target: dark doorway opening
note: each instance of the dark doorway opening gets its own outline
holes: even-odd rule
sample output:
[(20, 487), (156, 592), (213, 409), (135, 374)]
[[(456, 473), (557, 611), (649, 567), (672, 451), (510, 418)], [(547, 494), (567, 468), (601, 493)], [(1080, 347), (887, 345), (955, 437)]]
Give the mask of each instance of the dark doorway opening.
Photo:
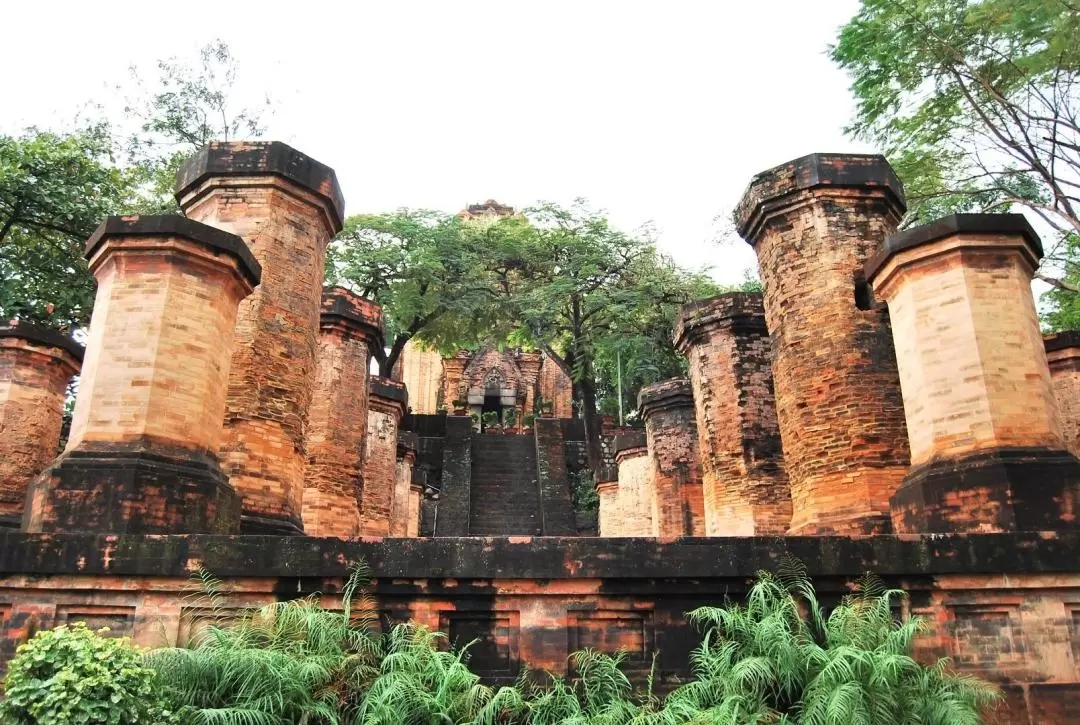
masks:
[[(498, 391), (492, 392), (485, 392), (484, 402), (481, 411), (481, 421), (486, 421), (490, 417), (489, 413), (495, 413), (498, 417), (498, 425), (502, 424), (503, 411), (501, 403), (501, 398)], [(488, 425), (484, 422), (483, 427)]]

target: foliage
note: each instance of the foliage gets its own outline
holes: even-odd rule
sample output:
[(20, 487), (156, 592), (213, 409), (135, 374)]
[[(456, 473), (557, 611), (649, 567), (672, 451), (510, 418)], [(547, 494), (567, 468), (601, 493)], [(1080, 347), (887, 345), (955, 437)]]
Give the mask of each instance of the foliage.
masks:
[(16, 655), (8, 664), (9, 670), (4, 683), (5, 696), (0, 702), (0, 722), (12, 725), (67, 725), (74, 723), (121, 725), (157, 725), (175, 722), (174, 716), (161, 693), (161, 684), (154, 670), (144, 665), (141, 653), (124, 639), (111, 639), (89, 630), (83, 622), (37, 633), (31, 640), (19, 647)]
[(505, 260), (514, 258), (513, 244), (521, 222), (514, 218), (481, 223), (465, 222), (456, 217), (435, 211), (403, 209), (390, 214), (353, 216), (347, 219), (343, 230), (328, 248), (326, 271), (327, 284), (338, 284), (381, 304), (387, 322), (389, 351), (373, 350), (380, 365), (380, 375), (389, 376), (406, 343), (413, 338), (445, 353), (477, 343), (489, 337), (501, 311), (499, 290), (508, 288), (510, 271), (502, 267)]
[(160, 672), (171, 700), (179, 704), (184, 725), (249, 724), (255, 725), (330, 724), (351, 722), (361, 703), (363, 694), (378, 675), (381, 650), (369, 627), (375, 616), (371, 600), (361, 591), (369, 576), (363, 564), (352, 567), (343, 594), (343, 610), (324, 609), (317, 595), (269, 605), (253, 611), (244, 611), (234, 622), (226, 622), (220, 584), (205, 572), (200, 574), (206, 589), (204, 600), (210, 614), (198, 622), (204, 627), (187, 646), (156, 650), (147, 657), (150, 664)]
[(952, 212), (1022, 209), (1041, 219), (1053, 232), (1040, 277), (1062, 292), (1050, 301), (1061, 310), (1071, 307), (1071, 296), (1080, 291), (1075, 251), (1080, 230), (1080, 54), (1080, 5), (1064, 0), (863, 0), (857, 15), (842, 29), (830, 55), (850, 75), (858, 104), (856, 118), (849, 131), (882, 147), (904, 183), (910, 207), (907, 223), (922, 223)]

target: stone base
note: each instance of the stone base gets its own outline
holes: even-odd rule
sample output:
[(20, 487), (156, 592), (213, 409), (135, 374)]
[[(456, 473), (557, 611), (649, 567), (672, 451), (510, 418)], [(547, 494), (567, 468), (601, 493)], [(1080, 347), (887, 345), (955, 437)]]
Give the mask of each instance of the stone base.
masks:
[(251, 512), (244, 510), (240, 517), (240, 533), (247, 535), (264, 535), (301, 536), (305, 533), (301, 521), (293, 517), (276, 517), (268, 516), (263, 512)]
[(912, 470), (891, 499), (891, 512), (896, 533), (927, 533), (1080, 530), (1080, 460), (1065, 451), (1036, 448), (1018, 448), (994, 451), (951, 461), (934, 462)]
[(76, 450), (65, 453), (29, 486), (22, 526), (23, 531), (161, 534), (172, 533), (236, 533), (239, 528), (240, 499), (228, 483), (215, 458), (194, 451), (170, 450), (168, 454), (132, 447), (97, 445), (91, 450)]

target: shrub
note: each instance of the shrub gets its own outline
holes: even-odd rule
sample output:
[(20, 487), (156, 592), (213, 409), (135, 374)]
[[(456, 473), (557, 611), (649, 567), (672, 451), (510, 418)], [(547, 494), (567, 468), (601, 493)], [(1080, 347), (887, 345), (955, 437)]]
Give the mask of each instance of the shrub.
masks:
[(166, 699), (162, 697), (160, 684), (154, 670), (144, 665), (142, 653), (125, 639), (111, 639), (91, 631), (83, 622), (38, 633), (19, 648), (10, 663), (4, 686), (5, 697), (0, 703), (0, 721), (6, 725), (68, 725), (76, 723), (118, 725), (156, 725), (175, 722), (174, 715)]

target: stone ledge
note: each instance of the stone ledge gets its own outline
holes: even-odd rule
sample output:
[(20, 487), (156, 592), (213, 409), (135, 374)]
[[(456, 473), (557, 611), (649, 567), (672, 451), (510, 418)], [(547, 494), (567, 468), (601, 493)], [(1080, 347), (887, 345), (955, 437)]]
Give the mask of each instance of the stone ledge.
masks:
[(672, 408), (693, 410), (694, 404), (693, 395), (690, 382), (687, 378), (673, 378), (646, 386), (640, 389), (638, 399), (638, 406), (646, 420), (652, 415), (660, 410)]
[(379, 376), (369, 376), (369, 391), (371, 396), (398, 403), (403, 407), (403, 413), (408, 403), (408, 394), (404, 384), (390, 379)]
[(619, 434), (615, 436), (613, 444), (613, 449), (616, 455), (624, 451), (640, 448), (646, 448), (647, 444), (646, 438), (646, 434), (644, 430), (631, 430)]
[(774, 568), (783, 554), (798, 556), (812, 576), (857, 576), (869, 570), (882, 576), (905, 575), (1076, 573), (1080, 569), (1075, 556), (1080, 547), (1080, 531), (985, 534), (948, 534), (912, 536), (689, 538), (661, 541), (646, 538), (526, 537), (367, 538), (355, 539), (261, 536), (38, 534), (0, 532), (0, 576), (61, 574), (187, 577), (199, 563), (220, 577), (340, 577), (349, 562), (363, 558), (371, 567), (374, 577), (516, 579), (697, 579), (727, 577), (752, 577), (757, 570)]
[(347, 328), (356, 329), (372, 338), (371, 347), (384, 347), (383, 326), (384, 322), (382, 308), (377, 304), (341, 287), (328, 287), (323, 290), (320, 319), (320, 324), (324, 329), (340, 322)]
[(1044, 336), (1044, 348), (1046, 352), (1054, 352), (1074, 348), (1080, 348), (1080, 331), (1070, 330), (1068, 331), (1063, 331)]
[(214, 142), (204, 147), (184, 164), (177, 174), (175, 193), (178, 200), (209, 177), (220, 176), (248, 176), (271, 175), (282, 177), (323, 198), (332, 212), (337, 228), (341, 228), (344, 217), (344, 198), (334, 170), (281, 142)]
[(69, 336), (48, 328), (21, 320), (16, 320), (6, 324), (0, 324), (0, 338), (15, 338), (25, 340), (39, 345), (57, 348), (66, 351), (81, 364), (84, 356), (84, 347)]

